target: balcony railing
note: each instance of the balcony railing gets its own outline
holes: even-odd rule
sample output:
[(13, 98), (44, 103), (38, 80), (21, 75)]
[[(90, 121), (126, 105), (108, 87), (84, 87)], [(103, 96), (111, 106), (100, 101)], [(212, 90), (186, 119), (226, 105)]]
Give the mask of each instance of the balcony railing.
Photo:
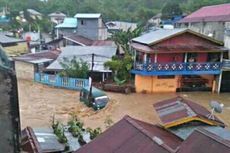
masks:
[(195, 63), (154, 63), (146, 64), (136, 63), (135, 67), (134, 65), (134, 70), (131, 71), (134, 73), (138, 73), (138, 71), (143, 73), (144, 71), (147, 75), (147, 73), (152, 74), (156, 73), (157, 74), (162, 75), (166, 74), (164, 75), (186, 74), (200, 74), (204, 73), (211, 74), (216, 74), (220, 73), (220, 70), (222, 66), (222, 63), (220, 62), (207, 62), (203, 63), (197, 62), (193, 62)]

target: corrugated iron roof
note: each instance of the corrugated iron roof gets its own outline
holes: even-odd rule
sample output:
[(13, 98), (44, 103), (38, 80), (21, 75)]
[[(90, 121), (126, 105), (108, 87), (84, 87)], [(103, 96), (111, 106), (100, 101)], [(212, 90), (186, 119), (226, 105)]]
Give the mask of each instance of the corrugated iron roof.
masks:
[(155, 104), (154, 103), (154, 107), (159, 116), (160, 119), (164, 127), (168, 128), (173, 127), (175, 127), (189, 122), (196, 121), (202, 122), (209, 125), (216, 125), (223, 126), (224, 128), (225, 124), (222, 121), (215, 116), (214, 115), (214, 119), (209, 119), (208, 116), (211, 113), (207, 109), (200, 105), (196, 103), (181, 97), (177, 97), (175, 98), (174, 98), (162, 101)]
[(77, 26), (77, 19), (75, 18), (65, 18), (63, 22), (63, 23), (57, 25), (55, 28), (76, 28)]
[(149, 124), (132, 118), (126, 115), (124, 118), (114, 125), (91, 142), (85, 145), (74, 153), (169, 153), (177, 150), (182, 141), (181, 139), (160, 127), (156, 125)]
[(180, 28), (182, 29), (155, 29), (152, 31), (144, 34), (140, 36), (133, 39), (132, 38), (132, 42), (137, 43), (143, 44), (149, 46), (151, 46), (163, 41), (171, 38), (185, 33), (189, 33), (197, 36), (210, 41), (218, 45), (223, 45), (223, 43), (219, 41), (207, 36), (196, 32), (190, 29), (184, 28)]
[(21, 61), (31, 63), (39, 63), (39, 61), (42, 62), (47, 61), (51, 61), (57, 59), (58, 55), (59, 57), (60, 51), (56, 51), (58, 50), (54, 51), (43, 51), (35, 53), (31, 53), (27, 54), (14, 58), (14, 60), (19, 61)]
[(78, 13), (73, 17), (78, 18), (97, 18), (101, 17), (101, 14), (99, 13)]
[(93, 40), (87, 38), (79, 35), (72, 35), (70, 36), (64, 36), (64, 39), (66, 39), (74, 42), (82, 46), (91, 46), (93, 44)]
[(179, 151), (176, 153), (229, 153), (230, 151), (230, 141), (224, 139), (215, 134), (203, 129), (196, 129), (181, 145)]
[(24, 41), (26, 40), (11, 37), (9, 37), (4, 34), (0, 33), (0, 44), (14, 43), (26, 42)]
[(71, 59), (75, 57), (80, 60), (81, 59), (84, 61), (88, 62), (91, 70), (92, 53), (93, 54), (95, 54), (94, 59), (94, 68), (93, 66), (94, 71), (101, 72), (110, 72), (112, 71), (105, 67), (104, 68), (104, 63), (107, 61), (111, 60), (112, 56), (116, 55), (116, 47), (108, 46), (68, 46), (61, 48), (62, 51), (57, 60), (55, 60), (52, 64), (47, 67), (47, 70), (58, 70), (58, 71), (63, 69), (60, 63), (62, 62), (64, 57), (70, 59)]
[(201, 22), (224, 21), (230, 21), (230, 3), (226, 4), (222, 4), (218, 5), (208, 6), (203, 7), (189, 15), (183, 19), (179, 21), (179, 23), (196, 22)]

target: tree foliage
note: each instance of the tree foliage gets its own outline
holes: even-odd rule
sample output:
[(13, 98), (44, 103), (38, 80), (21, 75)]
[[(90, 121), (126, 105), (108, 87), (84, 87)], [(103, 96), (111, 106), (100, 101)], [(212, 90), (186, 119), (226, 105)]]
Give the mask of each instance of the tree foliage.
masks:
[(89, 66), (87, 62), (84, 62), (82, 59), (78, 60), (74, 55), (74, 57), (70, 59), (65, 57), (64, 57), (60, 63), (63, 69), (64, 70), (60, 72), (60, 76), (64, 77), (77, 78), (87, 78), (88, 76), (89, 70)]
[(179, 4), (173, 1), (169, 1), (169, 3), (168, 1), (164, 7), (163, 6), (162, 13), (162, 18), (165, 19), (171, 19), (172, 17), (182, 15), (182, 13), (183, 13), (181, 8), (180, 8)]

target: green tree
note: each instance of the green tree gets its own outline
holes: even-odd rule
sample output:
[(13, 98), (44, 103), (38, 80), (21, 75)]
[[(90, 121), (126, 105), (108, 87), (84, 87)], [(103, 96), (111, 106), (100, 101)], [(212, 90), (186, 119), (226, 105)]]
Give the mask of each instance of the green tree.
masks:
[(79, 78), (87, 78), (88, 76), (89, 71), (89, 67), (88, 63), (83, 61), (82, 59), (78, 60), (75, 55), (74, 57), (70, 59), (65, 57), (64, 57), (60, 63), (63, 69), (64, 70), (60, 72), (60, 76), (64, 77)]
[(180, 15), (182, 15), (183, 12), (182, 11), (178, 3), (177, 3), (173, 1), (169, 1), (169, 3), (168, 1), (164, 7), (163, 6), (162, 13), (162, 18), (165, 19), (170, 19), (175, 16)]

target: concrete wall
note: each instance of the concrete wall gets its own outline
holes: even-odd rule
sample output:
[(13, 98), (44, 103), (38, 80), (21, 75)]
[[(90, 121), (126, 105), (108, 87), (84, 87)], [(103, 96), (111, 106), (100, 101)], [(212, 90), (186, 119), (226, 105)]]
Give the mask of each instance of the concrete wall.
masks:
[(186, 27), (191, 29), (195, 31), (209, 36), (212, 35), (213, 38), (218, 40), (220, 41), (224, 41), (224, 33), (225, 23), (223, 22), (200, 22), (196, 23), (191, 23), (185, 24), (181, 24), (180, 27), (184, 28)]
[(162, 92), (176, 92), (176, 90), (179, 86), (179, 81), (180, 77), (179, 76), (175, 76), (175, 78), (159, 78), (156, 76), (146, 76), (136, 75), (135, 78), (135, 82), (136, 92), (140, 93), (141, 92), (151, 93)]
[(15, 68), (17, 79), (32, 80), (34, 80), (34, 65), (32, 64), (20, 61), (15, 61)]
[(225, 25), (225, 30), (224, 43), (225, 47), (229, 49), (229, 54), (228, 58), (230, 59), (230, 22), (226, 22)]
[(98, 18), (94, 19), (90, 19), (80, 18), (79, 17), (78, 22), (77, 35), (80, 35), (93, 40), (103, 40), (107, 39), (107, 29), (104, 24), (102, 20), (102, 18), (96, 19)]

